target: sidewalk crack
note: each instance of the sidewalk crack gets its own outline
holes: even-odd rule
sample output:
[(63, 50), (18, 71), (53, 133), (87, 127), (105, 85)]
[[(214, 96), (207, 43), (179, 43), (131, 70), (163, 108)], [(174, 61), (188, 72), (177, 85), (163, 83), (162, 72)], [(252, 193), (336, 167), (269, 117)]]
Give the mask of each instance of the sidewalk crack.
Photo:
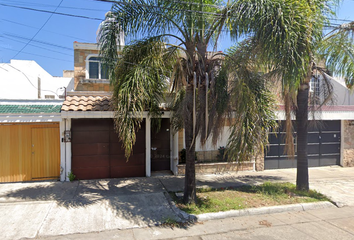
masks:
[(42, 222), (36, 233), (35, 238), (38, 238), (40, 230), (41, 230), (45, 222), (48, 217), (49, 214), (52, 209), (54, 204), (56, 203), (54, 202), (52, 202), (47, 212), (47, 213)]

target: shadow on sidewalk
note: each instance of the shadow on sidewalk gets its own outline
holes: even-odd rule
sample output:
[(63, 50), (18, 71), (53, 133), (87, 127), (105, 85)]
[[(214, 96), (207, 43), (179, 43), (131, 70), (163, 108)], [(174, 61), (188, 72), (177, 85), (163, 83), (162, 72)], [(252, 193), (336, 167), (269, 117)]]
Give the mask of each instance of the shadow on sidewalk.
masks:
[(96, 212), (101, 211), (130, 223), (130, 225), (141, 225), (142, 222), (149, 224), (161, 223), (168, 219), (177, 219), (164, 195), (164, 189), (159, 180), (152, 178), (134, 178), (132, 179), (119, 179), (76, 181), (72, 183), (68, 182), (61, 183), (57, 182), (43, 184), (39, 183), (27, 184), (25, 187), (4, 193), (0, 193), (0, 198), (10, 202), (41, 201), (54, 201), (62, 211), (82, 213), (82, 208), (88, 211)]

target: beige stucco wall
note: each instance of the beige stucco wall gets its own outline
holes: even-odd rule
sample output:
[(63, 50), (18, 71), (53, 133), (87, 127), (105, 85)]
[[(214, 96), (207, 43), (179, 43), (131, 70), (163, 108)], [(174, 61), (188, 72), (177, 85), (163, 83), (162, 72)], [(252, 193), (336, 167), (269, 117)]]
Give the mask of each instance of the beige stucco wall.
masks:
[[(214, 174), (231, 172), (244, 171), (252, 171), (253, 169), (253, 163), (249, 162), (242, 163), (242, 164), (235, 163), (231, 163), (225, 162), (227, 163), (202, 163), (196, 164), (195, 168), (196, 174)], [(185, 173), (185, 164), (182, 164), (177, 166), (178, 170), (178, 175), (184, 175)]]
[(86, 78), (86, 60), (89, 55), (94, 54), (98, 54), (99, 52), (98, 50), (94, 50), (80, 49), (75, 48), (74, 51), (74, 71), (75, 87), (75, 91), (111, 91), (112, 89), (109, 83), (95, 82), (85, 82), (79, 81)]
[(344, 134), (343, 150), (343, 167), (354, 167), (354, 120), (344, 120), (343, 123), (343, 127), (342, 134)]

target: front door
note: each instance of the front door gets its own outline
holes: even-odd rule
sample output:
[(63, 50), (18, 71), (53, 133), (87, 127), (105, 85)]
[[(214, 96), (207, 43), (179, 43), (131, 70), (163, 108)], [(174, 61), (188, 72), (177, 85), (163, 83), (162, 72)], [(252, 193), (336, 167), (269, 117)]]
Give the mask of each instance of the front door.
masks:
[(166, 118), (162, 118), (161, 121), (161, 126), (159, 130), (156, 127), (152, 126), (151, 133), (151, 171), (157, 171), (170, 170), (170, 119)]
[(57, 178), (60, 174), (60, 149), (59, 132), (59, 128), (32, 128), (32, 144), (31, 148), (32, 154), (32, 179), (53, 178)]

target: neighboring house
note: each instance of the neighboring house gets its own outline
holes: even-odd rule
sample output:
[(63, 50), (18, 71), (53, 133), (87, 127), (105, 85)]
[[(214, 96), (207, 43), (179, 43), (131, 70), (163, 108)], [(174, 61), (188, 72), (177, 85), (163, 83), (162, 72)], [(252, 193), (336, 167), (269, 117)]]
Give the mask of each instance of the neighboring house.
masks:
[[(309, 167), (336, 165), (345, 166), (354, 166), (354, 95), (351, 91), (347, 89), (343, 80), (335, 78), (331, 80), (333, 87), (333, 102), (322, 107), (321, 111), (315, 112), (314, 117), (309, 113), (308, 146), (308, 151)], [(269, 133), (269, 146), (263, 159), (258, 159), (256, 166), (256, 170), (271, 169), (292, 168), (296, 167), (296, 159), (290, 159), (284, 154), (285, 120), (284, 112), (281, 105), (276, 118), (281, 121), (279, 129), (275, 132)], [(319, 104), (323, 99), (323, 95), (321, 95), (321, 79), (312, 79), (310, 85), (310, 94), (319, 99)], [(295, 137), (296, 135), (296, 125), (295, 127)]]
[(11, 60), (10, 63), (0, 63), (0, 99), (65, 99), (65, 91), (71, 91), (74, 87), (74, 82), (72, 77), (53, 77), (34, 61), (24, 60)]
[(60, 175), (63, 171), (60, 167), (61, 155), (60, 142), (62, 138), (63, 126), (60, 111), (62, 104), (66, 89), (73, 89), (73, 78), (67, 78), (53, 77), (33, 61), (11, 60), (11, 63), (4, 63), (0, 64), (0, 182), (6, 182), (27, 181), (49, 179), (58, 179)]
[(62, 100), (12, 100), (0, 99), (0, 182), (6, 182), (27, 181), (49, 179), (58, 179), (60, 175), (60, 125), (61, 121), (60, 110), (62, 104)]

